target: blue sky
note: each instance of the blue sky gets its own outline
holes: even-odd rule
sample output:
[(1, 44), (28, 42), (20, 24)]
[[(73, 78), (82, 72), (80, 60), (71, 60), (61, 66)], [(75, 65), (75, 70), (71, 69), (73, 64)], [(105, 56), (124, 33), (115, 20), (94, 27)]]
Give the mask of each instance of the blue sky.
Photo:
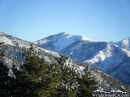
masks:
[(75, 35), (85, 36), (94, 41), (113, 41), (117, 42), (125, 38), (130, 37), (130, 0), (0, 0), (0, 31), (17, 37), (32, 42), (46, 37), (50, 35), (56, 34), (62, 32), (66, 32), (70, 34)]

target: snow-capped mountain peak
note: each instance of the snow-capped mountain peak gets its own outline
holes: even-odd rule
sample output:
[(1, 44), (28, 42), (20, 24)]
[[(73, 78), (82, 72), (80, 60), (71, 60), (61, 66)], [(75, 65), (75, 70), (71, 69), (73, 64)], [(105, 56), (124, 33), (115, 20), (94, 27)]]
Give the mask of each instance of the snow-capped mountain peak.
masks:
[(54, 35), (52, 35), (43, 39), (39, 40), (35, 42), (34, 43), (43, 47), (48, 47), (48, 49), (59, 51), (63, 50), (65, 48), (75, 42), (83, 40), (90, 42), (91, 42), (90, 39), (87, 38), (82, 36), (75, 35), (71, 35), (65, 32), (61, 32), (61, 33)]
[(129, 50), (130, 50), (130, 36), (129, 38), (123, 39), (123, 40), (118, 42), (117, 45), (122, 48)]
[(79, 37), (79, 39), (88, 41), (92, 41), (92, 40), (84, 36), (74, 35), (72, 35), (66, 32), (62, 32), (60, 33), (59, 34), (59, 35), (63, 35), (67, 38), (74, 37)]
[(83, 37), (82, 35), (81, 40), (91, 41), (92, 43), (92, 40), (84, 36)]

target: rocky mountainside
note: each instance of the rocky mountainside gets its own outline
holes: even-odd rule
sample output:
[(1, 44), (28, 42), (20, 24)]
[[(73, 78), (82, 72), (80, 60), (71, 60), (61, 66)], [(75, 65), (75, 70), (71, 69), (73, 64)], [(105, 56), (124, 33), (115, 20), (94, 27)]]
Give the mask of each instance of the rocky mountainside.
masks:
[[(58, 53), (44, 48), (42, 48), (30, 42), (25, 41), (21, 39), (14, 37), (13, 36), (2, 33), (0, 33), (0, 42), (4, 42), (6, 44), (3, 47), (3, 49), (6, 54), (6, 56), (4, 58), (4, 63), (9, 69), (9, 75), (13, 77), (12, 64), (15, 64), (17, 67), (17, 69), (20, 69), (20, 65), (21, 65), (24, 59), (24, 57), (22, 55), (24, 51), (28, 49), (31, 44), (33, 44), (33, 45), (35, 49), (35, 53), (40, 57), (44, 57), (45, 61), (49, 64), (51, 63), (55, 63), (56, 62), (56, 58), (61, 56), (62, 55)], [(93, 78), (95, 78), (99, 84), (99, 89), (105, 91), (110, 91), (114, 89), (117, 90), (119, 89), (125, 91), (129, 91), (129, 87), (128, 87), (122, 83), (111, 77), (107, 74), (98, 69), (91, 65), (90, 68), (91, 68), (90, 70), (92, 74)], [(77, 71), (81, 73), (82, 73), (83, 68), (85, 68), (85, 65), (82, 63), (80, 63), (69, 58), (66, 62), (66, 64), (67, 64), (72, 68), (77, 68)], [(90, 41), (89, 41), (85, 39), (86, 42), (92, 42)], [(109, 81), (110, 79), (111, 81), (111, 82)]]
[(129, 47), (130, 45), (129, 38), (124, 40), (117, 43), (111, 42), (113, 43), (105, 42), (94, 42), (91, 40), (82, 36), (72, 35), (63, 32), (61, 33), (44, 38), (35, 42), (34, 43), (44, 48), (48, 48), (48, 49), (56, 51), (72, 58), (80, 62), (87, 63), (88, 63), (105, 72), (122, 82), (127, 84), (130, 85), (130, 52)]

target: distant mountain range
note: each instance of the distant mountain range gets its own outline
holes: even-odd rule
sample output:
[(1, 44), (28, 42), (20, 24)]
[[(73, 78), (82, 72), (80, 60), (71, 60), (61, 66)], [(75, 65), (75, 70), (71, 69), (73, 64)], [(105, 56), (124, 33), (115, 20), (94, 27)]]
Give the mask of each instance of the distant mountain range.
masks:
[(107, 73), (117, 79), (129, 85), (130, 85), (130, 38), (127, 38), (121, 41), (117, 42), (94, 42), (90, 39), (87, 38), (83, 36), (73, 35), (68, 34), (68, 33), (63, 32), (58, 34), (50, 36), (34, 42), (36, 44), (44, 48), (46, 48), (63, 54), (64, 55), (74, 59), (80, 62), (87, 63), (88, 63)]
[[(3, 49), (6, 54), (4, 63), (9, 69), (9, 75), (12, 76), (13, 74), (12, 68), (12, 64), (15, 64), (18, 70), (19, 68), (20, 70), (20, 64), (22, 64), (24, 59), (23, 55), (22, 57), (23, 52), (29, 48), (31, 44), (34, 46), (35, 52), (39, 57), (44, 57), (46, 63), (47, 62), (48, 64), (52, 63), (56, 63), (56, 58), (59, 57), (60, 57), (61, 53), (72, 58), (78, 60), (76, 61), (69, 58), (67, 62), (67, 64), (72, 68), (77, 68), (78, 72), (81, 72), (82, 74), (82, 70), (85, 66), (85, 64), (90, 63), (92, 77), (95, 78), (98, 83), (99, 89), (104, 91), (108, 91), (116, 89), (116, 90), (120, 89), (124, 91), (129, 91), (130, 89), (129, 87), (120, 82), (115, 79), (116, 78), (125, 83), (128, 85), (130, 84), (129, 81), (128, 77), (130, 77), (129, 72), (129, 63), (128, 65), (129, 59), (129, 51), (125, 49), (121, 49), (123, 48), (116, 45), (118, 44), (112, 44), (104, 42), (94, 42), (91, 40), (85, 37), (67, 34), (68, 33), (60, 33), (56, 35), (53, 35), (38, 41), (34, 42), (34, 43), (26, 41), (10, 35), (0, 32), (0, 42), (4, 42), (5, 44), (3, 48)], [(109, 61), (112, 63), (113, 62), (111, 57), (109, 58), (110, 57), (108, 56), (113, 56), (113, 60), (119, 62), (120, 64), (109, 65), (105, 63), (107, 59)], [(114, 78), (108, 75), (109, 74), (115, 75), (115, 72), (121, 74), (121, 75), (122, 76), (118, 75), (119, 78), (116, 77)], [(101, 71), (102, 70), (108, 70), (107, 73), (109, 73), (108, 74)], [(111, 49), (106, 53), (107, 48), (113, 48)], [(121, 80), (120, 79), (128, 79), (127, 81)], [(120, 58), (118, 61), (116, 60), (115, 60), (117, 55), (117, 59)], [(100, 68), (101, 66), (102, 65), (103, 65), (104, 68)], [(123, 65), (122, 66), (120, 62), (122, 62)], [(99, 52), (102, 52), (101, 55)], [(107, 54), (106, 55), (102, 55), (102, 54)], [(98, 67), (99, 69), (95, 68)], [(109, 55), (107, 55), (108, 52)], [(103, 60), (104, 61), (104, 65), (103, 62)], [(102, 63), (101, 65), (99, 63)], [(79, 62), (84, 62), (82, 63)], [(110, 52), (111, 51), (111, 53), (109, 53)], [(96, 57), (97, 55), (97, 59)], [(117, 69), (116, 67), (117, 65)], [(120, 69), (120, 73), (119, 71)]]

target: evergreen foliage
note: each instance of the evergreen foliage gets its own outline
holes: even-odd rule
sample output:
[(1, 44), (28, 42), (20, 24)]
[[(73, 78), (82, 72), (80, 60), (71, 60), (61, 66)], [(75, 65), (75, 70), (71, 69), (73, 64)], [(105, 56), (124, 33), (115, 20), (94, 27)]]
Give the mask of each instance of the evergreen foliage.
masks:
[(58, 92), (57, 97), (76, 97), (77, 92), (76, 87), (77, 89), (78, 84), (76, 84), (77, 82), (77, 78), (76, 80), (77, 74), (75, 71), (76, 70), (73, 70), (67, 66), (61, 66), (60, 69), (60, 73), (59, 74), (60, 80), (58, 85), (57, 86), (57, 90)]
[[(98, 89), (97, 84), (93, 78), (92, 80), (91, 74), (89, 70), (89, 67), (86, 67), (84, 70), (84, 74), (79, 74), (78, 71), (77, 73), (75, 69), (71, 69), (71, 68), (63, 64), (62, 65), (61, 70), (62, 72), (60, 76), (60, 80), (61, 80), (60, 82), (64, 83), (65, 86), (69, 86), (65, 89), (64, 89), (63, 85), (60, 85), (60, 88), (62, 92), (63, 90), (63, 94), (61, 91), (62, 95), (61, 93), (62, 96), (56, 96), (59, 97), (92, 97), (92, 92), (97, 89)], [(65, 60), (67, 60), (67, 57), (62, 56), (56, 60), (58, 60), (58, 63), (65, 63)]]
[(58, 74), (59, 68), (58, 70), (58, 65), (54, 64), (49, 65), (45, 63), (44, 58), (40, 58), (33, 53), (34, 50), (32, 48), (31, 46), (30, 51), (28, 51), (24, 53), (25, 59), (25, 61), (23, 67), (24, 68), (26, 72), (25, 75), (28, 79), (27, 80), (31, 81), (32, 84), (28, 85), (28, 92), (29, 97), (33, 97), (31, 94), (33, 93), (37, 94), (34, 97), (53, 97), (55, 94), (56, 93), (55, 86), (58, 81)]
[[(0, 94), (5, 96), (8, 97), (52, 97), (91, 97), (92, 92), (96, 89), (97, 89), (96, 85), (97, 83), (91, 78), (91, 74), (89, 73), (87, 69), (86, 68), (83, 75), (77, 72), (76, 69), (71, 68), (66, 64), (65, 63), (68, 58), (61, 55), (61, 57), (57, 58), (57, 64), (47, 64), (44, 59), (45, 58), (39, 58), (35, 53), (35, 51), (32, 44), (27, 52), (26, 50), (23, 55), (24, 57), (24, 63), (21, 68), (20, 70), (17, 70), (15, 66), (13, 67), (13, 71), (16, 77), (17, 78), (9, 77), (8, 74), (8, 68), (2, 64), (2, 61), (0, 64), (1, 68), (0, 66), (0, 89), (9, 92), (4, 92)], [(5, 85), (4, 79), (4, 78), (10, 83), (6, 84)]]
[(0, 58), (1, 58), (5, 55), (2, 49), (2, 47), (4, 44), (4, 42), (1, 42), (0, 45)]
[(95, 80), (91, 78), (91, 73), (89, 72), (89, 68), (88, 67), (84, 69), (84, 75), (83, 73), (82, 77), (78, 78), (78, 81), (80, 85), (78, 89), (79, 90), (78, 97), (92, 97), (92, 92), (97, 89), (98, 89), (97, 84), (99, 83), (95, 82)]
[(9, 69), (3, 64), (2, 57), (4, 57), (5, 54), (4, 53), (2, 49), (3, 44), (4, 45), (3, 41), (1, 44), (0, 42), (0, 97), (10, 97), (11, 95), (12, 90), (13, 92), (12, 88), (13, 78), (9, 77), (8, 74)]
[(3, 96), (7, 96), (10, 89), (8, 86), (10, 85), (10, 80), (9, 82), (10, 77), (8, 75), (8, 68), (5, 66), (4, 65), (1, 61), (0, 63), (0, 96), (2, 97)]

